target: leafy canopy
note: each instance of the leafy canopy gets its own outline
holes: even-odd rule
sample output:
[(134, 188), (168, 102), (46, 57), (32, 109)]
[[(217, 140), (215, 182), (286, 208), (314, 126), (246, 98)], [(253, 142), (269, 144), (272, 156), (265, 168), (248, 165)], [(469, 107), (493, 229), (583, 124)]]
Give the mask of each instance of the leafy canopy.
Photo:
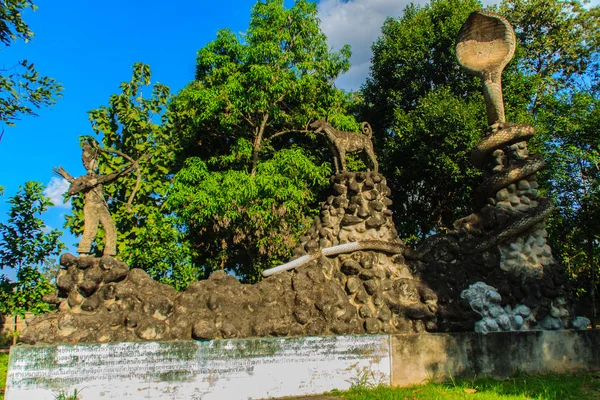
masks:
[[(42, 76), (35, 69), (34, 64), (26, 60), (16, 62), (12, 67), (0, 71), (0, 121), (12, 127), (23, 115), (36, 115), (34, 110), (54, 104), (57, 97), (61, 96), (62, 86), (52, 78)], [(4, 46), (9, 46), (19, 39), (28, 42), (33, 38), (34, 34), (22, 17), (22, 13), (29, 8), (33, 10), (37, 8), (31, 0), (5, 0), (0, 5), (0, 40)]]
[(52, 257), (57, 255), (66, 247), (59, 239), (62, 233), (56, 229), (48, 230), (40, 216), (53, 204), (43, 194), (43, 184), (36, 182), (26, 182), (19, 190), (15, 196), (9, 199), (11, 206), (7, 223), (0, 223), (0, 269), (9, 268), (17, 268), (17, 282), (12, 282), (4, 274), (0, 278), (0, 314), (23, 314), (27, 312), (38, 313), (48, 311), (48, 305), (42, 301), (42, 296), (52, 291), (50, 283), (43, 277), (38, 268), (47, 267)]
[(330, 154), (325, 149), (325, 140), (310, 134), (307, 127), (313, 119), (328, 117), (338, 128), (359, 130), (356, 121), (348, 114), (356, 99), (334, 87), (334, 80), (349, 68), (350, 49), (347, 45), (338, 52), (329, 51), (326, 39), (319, 26), (316, 4), (303, 0), (286, 10), (283, 0), (266, 0), (257, 2), (252, 11), (249, 28), (245, 34), (237, 35), (227, 29), (219, 31), (216, 38), (198, 52), (195, 80), (175, 96), (169, 108), (169, 117), (173, 134), (181, 138), (183, 151), (178, 158), (179, 171), (176, 175), (168, 203), (185, 228), (194, 251), (194, 264), (202, 267), (205, 275), (217, 268), (228, 268), (246, 281), (258, 280), (260, 271), (288, 258), (293, 244), (315, 215), (317, 202), (314, 194), (322, 188), (329, 173)]

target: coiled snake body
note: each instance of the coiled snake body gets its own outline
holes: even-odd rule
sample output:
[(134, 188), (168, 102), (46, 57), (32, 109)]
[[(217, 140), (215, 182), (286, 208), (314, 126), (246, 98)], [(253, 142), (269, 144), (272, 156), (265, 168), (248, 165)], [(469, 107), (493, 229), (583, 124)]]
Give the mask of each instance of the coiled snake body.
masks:
[[(545, 161), (537, 157), (531, 157), (527, 156), (520, 159), (510, 156), (500, 167), (479, 186), (475, 192), (475, 200), (476, 206), (481, 207), (491, 198), (495, 197), (496, 193), (514, 183), (527, 179), (545, 166)], [(508, 123), (498, 123), (490, 127), (490, 133), (483, 138), (472, 151), (471, 160), (474, 165), (480, 168), (486, 167), (486, 162), (491, 161), (491, 155), (497, 150), (503, 150), (503, 155), (510, 152), (509, 146), (524, 142), (533, 137), (535, 131), (533, 127), (529, 125)], [(543, 220), (554, 209), (553, 202), (540, 198), (537, 206), (530, 209), (521, 215), (512, 223), (504, 227), (501, 232), (494, 232), (495, 239), (486, 241), (475, 247), (478, 251), (520, 234)]]

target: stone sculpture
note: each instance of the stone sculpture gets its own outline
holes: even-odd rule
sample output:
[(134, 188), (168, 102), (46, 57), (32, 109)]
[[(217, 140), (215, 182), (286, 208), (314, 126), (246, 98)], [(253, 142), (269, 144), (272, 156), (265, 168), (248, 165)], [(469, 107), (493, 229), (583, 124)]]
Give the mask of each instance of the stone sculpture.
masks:
[[(551, 203), (537, 192), (536, 172), (544, 165), (541, 160), (529, 154), (526, 141), (536, 133), (531, 126), (506, 123), (499, 75), (514, 52), (514, 35), (506, 20), (491, 13), (477, 12), (470, 16), (460, 33), (457, 53), (462, 65), (482, 78), (490, 127), (472, 154), (472, 162), (486, 172), (486, 178), (476, 192), (476, 212), (455, 222), (453, 230), (430, 236), (413, 249), (399, 239), (392, 218), (390, 191), (385, 178), (378, 173), (368, 124), (362, 125), (366, 135), (338, 131), (323, 120), (311, 124), (317, 133), (325, 133), (331, 142), (336, 169), (346, 170), (345, 152), (364, 150), (371, 159), (376, 172), (341, 172), (331, 177), (331, 194), (321, 205), (320, 213), (294, 250), (291, 262), (265, 273), (266, 279), (254, 285), (243, 285), (223, 271), (214, 272), (207, 280), (192, 283), (184, 293), (154, 281), (142, 270), (134, 269), (108, 255), (98, 258), (63, 255), (56, 281), (57, 291), (43, 299), (58, 305), (58, 312), (37, 316), (19, 338), (26, 343), (62, 343), (161, 340), (208, 339), (259, 336), (398, 333), (436, 331), (495, 331), (517, 329), (542, 329), (583, 328), (588, 322), (573, 315), (568, 282), (546, 243), (545, 218), (552, 209)], [(90, 183), (71, 179), (72, 189), (92, 187)], [(90, 176), (102, 183), (110, 179), (95, 175), (94, 169), (87, 168)]]
[(320, 257), (291, 271), (284, 271), (253, 285), (244, 285), (223, 271), (214, 272), (209, 279), (195, 282), (184, 292), (178, 292), (169, 286), (155, 282), (141, 269), (129, 269), (127, 265), (109, 256), (99, 258), (62, 255), (60, 262), (62, 267), (56, 279), (57, 293), (44, 299), (58, 305), (58, 312), (37, 316), (19, 338), (25, 343), (62, 343), (158, 340), (209, 339), (260, 336), (268, 336), (422, 332), (436, 330), (437, 295), (421, 280), (414, 276), (408, 264), (412, 252), (398, 238), (391, 217), (389, 191), (384, 177), (376, 173), (346, 173), (332, 176), (332, 193), (321, 206), (321, 212), (294, 252), (296, 258), (309, 254), (319, 253), (319, 249), (363, 240), (388, 243), (387, 251), (366, 249), (347, 253)]
[(351, 132), (345, 132), (337, 130), (325, 120), (320, 119), (310, 124), (311, 128), (315, 129), (315, 133), (320, 133), (324, 132), (328, 140), (329, 145), (334, 157), (334, 165), (337, 174), (339, 171), (339, 165), (341, 164), (343, 173), (346, 171), (346, 152), (355, 152), (364, 151), (368, 156), (373, 165), (375, 173), (379, 170), (375, 155), (372, 142), (372, 130), (370, 126), (366, 121), (362, 123), (362, 134)]
[(483, 168), (486, 174), (486, 179), (477, 189), (475, 196), (476, 206), (481, 207), (486, 203), (514, 214), (513, 222), (497, 235), (499, 243), (510, 237), (517, 238), (500, 246), (501, 256), (501, 268), (525, 273), (541, 275), (541, 269), (554, 261), (549, 247), (546, 242), (547, 233), (544, 228), (545, 217), (553, 210), (553, 204), (546, 199), (540, 198), (537, 190), (538, 186), (535, 173), (545, 165), (544, 161), (529, 154), (526, 141), (532, 137), (535, 132), (532, 126), (507, 123), (505, 121), (500, 74), (515, 52), (515, 37), (513, 29), (505, 19), (493, 13), (479, 11), (471, 14), (461, 29), (457, 41), (457, 57), (462, 67), (481, 78), (486, 102), (489, 127), (485, 137), (481, 140), (472, 152), (471, 160), (476, 167)]
[(482, 320), (475, 322), (475, 331), (484, 334), (491, 332), (504, 331), (514, 331), (531, 329), (536, 327), (536, 323), (531, 317), (531, 311), (526, 305), (518, 305), (513, 308), (509, 305), (502, 307), (500, 306), (502, 299), (496, 289), (482, 282), (476, 282), (470, 286), (461, 293), (461, 298), (466, 299), (474, 310), (482, 316)]
[[(472, 309), (482, 316), (482, 320), (475, 322), (475, 331), (484, 334), (491, 332), (529, 330), (541, 329), (546, 330), (554, 330), (564, 328), (564, 319), (569, 316), (569, 312), (564, 301), (558, 301), (551, 306), (550, 313), (538, 322), (532, 316), (532, 312), (526, 305), (520, 304), (513, 307), (509, 305), (501, 306), (502, 298), (495, 288), (485, 284), (484, 282), (476, 282), (470, 286), (461, 293), (461, 298), (466, 299), (469, 303)], [(570, 322), (574, 329), (586, 329), (590, 322), (589, 319), (582, 317), (577, 317)]]
[(501, 81), (501, 74), (504, 68), (514, 55), (516, 41), (514, 31), (506, 19), (490, 12), (478, 11), (470, 14), (467, 20), (460, 30), (457, 41), (456, 52), (460, 65), (469, 72), (479, 77), (482, 83), (488, 117), (488, 124), (492, 125), (505, 120)]
[(121, 176), (128, 173), (137, 168), (137, 163), (133, 161), (132, 165), (118, 172), (104, 176), (97, 174), (99, 152), (103, 150), (98, 148), (97, 144), (92, 145), (89, 141), (82, 144), (82, 161), (87, 173), (77, 178), (72, 177), (68, 172), (61, 167), (55, 168), (54, 172), (71, 183), (70, 187), (67, 193), (72, 196), (80, 192), (84, 193), (84, 231), (77, 250), (79, 254), (86, 255), (91, 253), (92, 243), (96, 236), (99, 223), (102, 224), (105, 234), (105, 244), (103, 254), (113, 256), (117, 254), (116, 242), (117, 236), (114, 222), (109, 212), (103, 193), (103, 185), (113, 182)]
[[(552, 202), (539, 195), (536, 174), (544, 165), (543, 160), (529, 154), (526, 142), (536, 133), (531, 126), (505, 122), (500, 74), (514, 53), (515, 39), (513, 29), (505, 19), (492, 13), (479, 11), (471, 14), (460, 31), (456, 48), (458, 60), (464, 68), (482, 79), (489, 125), (484, 137), (473, 150), (471, 158), (474, 165), (485, 170), (485, 179), (475, 192), (475, 205), (478, 211), (454, 223), (454, 229), (446, 233), (431, 236), (417, 247), (416, 252), (421, 264), (419, 268), (421, 275), (429, 277), (426, 281), (439, 297), (438, 325), (443, 330), (470, 330), (477, 319), (466, 300), (457, 301), (455, 296), (471, 284), (480, 281), (498, 289), (499, 296), (492, 303), (505, 309), (526, 306), (531, 312), (527, 321), (528, 326), (546, 329), (556, 329), (574, 326), (570, 297), (571, 293), (562, 270), (556, 262), (546, 241), (545, 218), (553, 209)], [(488, 318), (480, 309), (476, 309), (476, 313)]]

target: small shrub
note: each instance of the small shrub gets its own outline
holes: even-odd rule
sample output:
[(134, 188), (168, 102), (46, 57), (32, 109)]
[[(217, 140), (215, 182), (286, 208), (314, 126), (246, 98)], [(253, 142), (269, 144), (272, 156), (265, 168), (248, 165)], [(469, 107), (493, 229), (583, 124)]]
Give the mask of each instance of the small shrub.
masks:
[(68, 394), (61, 390), (58, 394), (55, 395), (55, 400), (82, 400), (79, 396), (82, 390), (74, 389), (72, 395), (68, 395)]
[(16, 341), (18, 339), (19, 333), (18, 331), (13, 331), (10, 330), (6, 331), (0, 335), (0, 348), (12, 346)]
[(368, 367), (365, 366), (361, 368), (358, 368), (357, 363), (351, 367), (355, 369), (356, 375), (351, 378), (347, 380), (351, 386), (351, 390), (361, 391), (374, 388), (384, 384), (386, 381), (385, 377), (381, 373), (377, 372), (377, 373)]

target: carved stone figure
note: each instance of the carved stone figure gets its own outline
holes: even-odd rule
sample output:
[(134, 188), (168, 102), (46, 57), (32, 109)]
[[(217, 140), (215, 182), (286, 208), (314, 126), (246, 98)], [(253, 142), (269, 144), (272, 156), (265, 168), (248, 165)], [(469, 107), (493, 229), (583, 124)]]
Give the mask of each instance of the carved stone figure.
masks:
[[(419, 273), (439, 297), (438, 325), (441, 330), (467, 330), (490, 331), (513, 329), (508, 316), (528, 309), (527, 319), (521, 314), (523, 325), (518, 324), (520, 329), (559, 329), (578, 326), (580, 319), (575, 318), (570, 299), (572, 293), (563, 270), (554, 259), (547, 241), (545, 219), (553, 208), (552, 201), (539, 195), (536, 172), (544, 166), (543, 160), (528, 153), (527, 141), (536, 133), (532, 126), (505, 122), (500, 78), (501, 71), (513, 55), (515, 38), (512, 28), (504, 18), (488, 12), (476, 12), (471, 14), (461, 29), (456, 48), (459, 61), (464, 68), (482, 79), (489, 125), (482, 139), (472, 151), (471, 160), (475, 166), (484, 170), (485, 179), (475, 192), (476, 212), (454, 223), (454, 229), (429, 237), (419, 244), (415, 252), (421, 261)], [(486, 312), (479, 303), (471, 309), (466, 300), (467, 296), (457, 300), (455, 295), (476, 282), (482, 282), (498, 290), (489, 300), (492, 306)], [(498, 306), (507, 314), (501, 317)], [(485, 289), (486, 296), (492, 292)], [(483, 316), (483, 320), (473, 323)]]
[(92, 243), (96, 236), (99, 223), (102, 224), (105, 234), (105, 245), (103, 254), (113, 256), (117, 254), (116, 245), (116, 241), (117, 235), (115, 225), (109, 212), (103, 193), (103, 185), (112, 182), (121, 176), (137, 168), (137, 164), (135, 163), (119, 172), (103, 176), (97, 174), (98, 164), (98, 154), (102, 150), (85, 141), (82, 146), (83, 150), (82, 157), (82, 161), (87, 173), (77, 178), (73, 177), (69, 174), (60, 166), (53, 171), (71, 183), (68, 193), (69, 196), (82, 192), (84, 193), (84, 231), (77, 250), (79, 254), (90, 254)]
[[(471, 154), (473, 163), (484, 170), (487, 177), (476, 192), (476, 212), (454, 223), (454, 229), (430, 236), (414, 248), (400, 240), (393, 221), (389, 188), (386, 179), (377, 172), (346, 172), (345, 153), (364, 149), (377, 171), (369, 124), (363, 122), (363, 134), (339, 131), (321, 119), (310, 126), (329, 138), (337, 171), (340, 162), (344, 171), (331, 177), (331, 193), (321, 205), (320, 212), (293, 252), (292, 261), (264, 273), (268, 277), (255, 285), (243, 285), (224, 271), (214, 272), (209, 279), (192, 283), (184, 293), (152, 280), (147, 274), (107, 255), (100, 258), (62, 255), (56, 281), (57, 291), (43, 299), (58, 306), (58, 312), (35, 316), (19, 339), (26, 343), (65, 343), (158, 340), (175, 340), (337, 334), (418, 333), (428, 331), (484, 331), (579, 328), (587, 326), (585, 319), (575, 318), (570, 299), (572, 292), (563, 270), (554, 259), (546, 240), (544, 220), (553, 207), (550, 201), (538, 194), (536, 174), (544, 162), (528, 154), (527, 141), (535, 132), (531, 126), (505, 122), (499, 74), (514, 52), (514, 35), (509, 24), (500, 17), (483, 11), (472, 14), (461, 31), (456, 51), (462, 64), (483, 79), (490, 128)], [(100, 214), (109, 217), (102, 195), (102, 185), (137, 167), (137, 162), (123, 155), (133, 165), (120, 172), (103, 177), (96, 174), (96, 151), (114, 151), (86, 146), (83, 159), (89, 174), (75, 180), (62, 170), (58, 172), (72, 183), (69, 193), (86, 192), (86, 204), (95, 214), (86, 219), (86, 241), (82, 240), (80, 252), (88, 251)], [(105, 254), (114, 253), (114, 237), (105, 250)]]
[(372, 141), (372, 130), (370, 126), (367, 122), (362, 122), (362, 130), (363, 134), (350, 132), (339, 131), (326, 121), (321, 119), (316, 121), (310, 125), (318, 133), (324, 132), (328, 139), (331, 150), (334, 156), (334, 165), (337, 174), (339, 171), (339, 166), (338, 162), (341, 163), (342, 171), (346, 172), (346, 160), (345, 158), (346, 152), (353, 152), (364, 151), (370, 159), (374, 167), (374, 171), (378, 172), (378, 164), (375, 157)]
[(473, 75), (480, 77), (483, 87), (483, 92), (485, 99), (489, 126), (499, 122), (505, 122), (504, 106), (502, 97), (501, 74), (504, 68), (514, 55), (516, 41), (514, 31), (506, 19), (490, 12), (478, 11), (470, 14), (467, 20), (460, 30), (457, 41), (456, 52), (458, 60), (461, 66)]
[(535, 173), (545, 166), (544, 160), (530, 155), (527, 146), (527, 141), (534, 136), (535, 131), (532, 126), (505, 122), (501, 83), (501, 74), (503, 69), (513, 56), (515, 49), (515, 37), (513, 29), (505, 19), (493, 13), (480, 11), (471, 14), (461, 29), (458, 38), (456, 49), (459, 62), (463, 68), (482, 79), (488, 117), (489, 127), (484, 137), (472, 151), (471, 160), (475, 166), (484, 169), (487, 177), (475, 192), (476, 207), (482, 207), (486, 204), (507, 211), (512, 217), (513, 222), (495, 235), (501, 251), (501, 268), (519, 273), (531, 274), (541, 276), (543, 267), (554, 262), (550, 248), (546, 243), (545, 218), (553, 209), (552, 203), (538, 195), (538, 186)]

